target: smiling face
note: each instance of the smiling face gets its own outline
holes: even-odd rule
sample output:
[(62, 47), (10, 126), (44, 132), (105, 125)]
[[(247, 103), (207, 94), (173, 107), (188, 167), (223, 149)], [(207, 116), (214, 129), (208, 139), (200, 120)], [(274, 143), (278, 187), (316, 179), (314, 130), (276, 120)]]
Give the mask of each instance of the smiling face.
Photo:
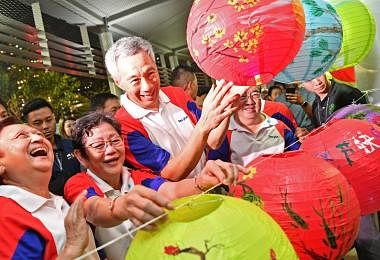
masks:
[(250, 87), (245, 93), (241, 95), (240, 100), (240, 107), (238, 111), (237, 110), (237, 115), (241, 121), (249, 120), (257, 117), (260, 113), (261, 108), (260, 87), (254, 86), (255, 87)]
[(87, 158), (83, 157), (77, 149), (75, 154), (79, 160), (85, 167), (89, 169), (99, 177), (109, 183), (116, 178), (120, 177), (122, 173), (122, 168), (125, 156), (125, 150), (123, 141), (121, 137), (111, 125), (107, 123), (101, 123), (101, 124), (93, 128), (89, 131), (89, 135), (83, 138), (82, 143), (85, 148), (85, 153), (87, 154)]
[(115, 81), (118, 86), (125, 91), (129, 99), (141, 107), (147, 109), (157, 110), (159, 105), (159, 98), (160, 80), (157, 67), (155, 63), (147, 52), (141, 51), (132, 56), (120, 56), (117, 62), (117, 66), (120, 77)]
[(12, 124), (4, 127), (0, 133), (0, 153), (1, 179), (4, 184), (10, 184), (26, 188), (31, 190), (45, 187), (47, 192), (48, 185), (51, 175), (52, 167), (54, 159), (53, 150), (49, 141), (45, 138), (41, 132), (36, 129), (26, 125), (20, 124)]

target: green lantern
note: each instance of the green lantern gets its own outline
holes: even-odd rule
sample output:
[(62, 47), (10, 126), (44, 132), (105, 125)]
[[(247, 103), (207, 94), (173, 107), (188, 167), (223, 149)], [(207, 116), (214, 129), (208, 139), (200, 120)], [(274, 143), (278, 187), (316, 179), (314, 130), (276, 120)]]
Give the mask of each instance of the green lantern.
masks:
[(330, 69), (331, 71), (356, 65), (363, 59), (364, 59), (371, 49), (372, 49), (376, 32), (375, 20), (366, 5), (359, 0), (328, 0), (336, 10), (341, 20), (343, 31), (343, 40), (342, 47), (333, 65)]
[(240, 199), (218, 195), (208, 195), (186, 197), (172, 202), (179, 208), (169, 213), (169, 220), (157, 231), (151, 232), (139, 231), (131, 244), (126, 259), (220, 259), (237, 259), (241, 260), (264, 259), (297, 259), (296, 254), (286, 235), (275, 221), (266, 213), (251, 203)]

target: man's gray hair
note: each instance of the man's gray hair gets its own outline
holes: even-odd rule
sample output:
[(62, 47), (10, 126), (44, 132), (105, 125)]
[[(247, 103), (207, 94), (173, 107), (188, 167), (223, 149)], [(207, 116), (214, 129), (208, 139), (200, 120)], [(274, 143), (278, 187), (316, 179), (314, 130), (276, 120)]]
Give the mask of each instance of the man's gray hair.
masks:
[(107, 51), (105, 57), (105, 63), (108, 71), (114, 80), (119, 79), (119, 73), (117, 67), (117, 63), (120, 56), (132, 56), (136, 54), (141, 51), (146, 51), (155, 63), (155, 57), (152, 45), (146, 40), (140, 37), (134, 36), (129, 37), (124, 37), (115, 42)]

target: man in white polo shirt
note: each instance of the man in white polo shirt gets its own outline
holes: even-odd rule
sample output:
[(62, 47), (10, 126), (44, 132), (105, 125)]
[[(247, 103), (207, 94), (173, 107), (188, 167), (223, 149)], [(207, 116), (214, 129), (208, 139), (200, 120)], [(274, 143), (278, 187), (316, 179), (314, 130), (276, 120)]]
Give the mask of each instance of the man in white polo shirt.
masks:
[(239, 97), (238, 95), (232, 96), (227, 95), (233, 84), (221, 81), (211, 89), (204, 103), (202, 113), (191, 98), (182, 89), (175, 87), (168, 87), (160, 88), (160, 80), (151, 43), (139, 37), (126, 37), (119, 40), (107, 51), (105, 59), (106, 65), (109, 72), (118, 86), (126, 92), (121, 98), (121, 107), (115, 115), (116, 119), (121, 123), (126, 151), (125, 159), (128, 165), (136, 169), (152, 171), (172, 181), (177, 181), (187, 177), (192, 177), (200, 172), (206, 161), (204, 149), (208, 147), (215, 149), (220, 145), (223, 140), (229, 121), (229, 116), (238, 108), (232, 105)]

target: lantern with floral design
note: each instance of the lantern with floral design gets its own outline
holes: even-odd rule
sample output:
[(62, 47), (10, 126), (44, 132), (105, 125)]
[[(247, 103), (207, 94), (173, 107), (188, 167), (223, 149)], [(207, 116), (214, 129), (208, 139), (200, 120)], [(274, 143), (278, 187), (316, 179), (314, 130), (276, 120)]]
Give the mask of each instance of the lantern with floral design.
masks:
[(351, 248), (356, 237), (359, 225), (360, 211), (358, 201), (355, 194), (345, 178), (336, 168), (321, 159), (313, 157), (302, 151), (297, 151), (280, 154), (260, 156), (250, 163), (251, 169), (250, 175), (243, 176), (236, 186), (231, 188), (231, 192), (234, 196), (243, 198), (261, 207), (276, 220), (288, 236), (300, 259), (338, 259), (345, 255)]
[(195, 0), (189, 15), (187, 27), (187, 41), (190, 53), (197, 65), (208, 75), (218, 80), (223, 79), (233, 82), (237, 85), (260, 85), (268, 82), (294, 59), (303, 41), (305, 29), (305, 22), (303, 10), (300, 0), (221, 0), (207, 1)]
[(173, 211), (169, 211), (168, 221), (161, 225), (159, 230), (151, 232), (139, 231), (136, 235), (128, 251), (127, 259), (173, 259), (174, 255), (181, 259), (274, 259), (297, 259), (294, 249), (283, 231), (271, 217), (259, 208), (248, 202), (238, 199), (220, 195), (204, 194), (180, 199), (173, 202), (177, 208)]
[(327, 71), (333, 63), (337, 54), (340, 50), (342, 42), (342, 27), (338, 16), (334, 8), (328, 3), (323, 0), (301, 0), (304, 8), (306, 23), (306, 28), (305, 37), (303, 41), (302, 46), (294, 60), (283, 70), (275, 77), (275, 80), (280, 82), (287, 83), (302, 81), (309, 81), (321, 75)]
[(338, 169), (345, 176), (352, 186), (355, 191), (359, 201), (362, 215), (366, 215), (376, 212), (380, 210), (380, 127), (376, 125), (363, 120), (351, 119), (337, 119), (329, 122), (325, 125), (313, 131), (306, 137), (301, 146), (304, 151), (309, 153), (313, 156), (319, 157), (330, 163)]

